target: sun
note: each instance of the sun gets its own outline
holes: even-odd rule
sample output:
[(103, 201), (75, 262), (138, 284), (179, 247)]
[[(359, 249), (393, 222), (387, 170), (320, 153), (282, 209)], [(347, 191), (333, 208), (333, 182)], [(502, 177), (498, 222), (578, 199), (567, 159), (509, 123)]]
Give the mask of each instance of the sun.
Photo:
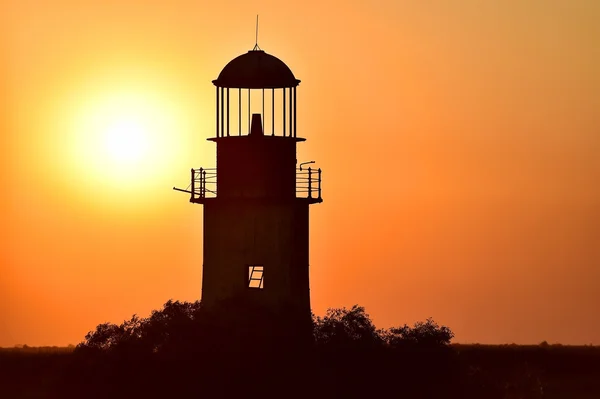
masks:
[(174, 132), (181, 131), (180, 118), (172, 105), (161, 96), (140, 90), (106, 92), (90, 96), (91, 100), (79, 106), (75, 113), (72, 131), (71, 147), (76, 173), (85, 176), (86, 183), (122, 190), (129, 187), (134, 188), (144, 184), (148, 185), (156, 182), (176, 156), (179, 140)]
[(148, 155), (148, 151), (154, 139), (151, 134), (151, 128), (139, 118), (134, 115), (120, 117), (110, 122), (103, 133), (104, 147), (103, 149), (106, 153), (107, 158), (117, 165), (125, 166), (142, 162)]

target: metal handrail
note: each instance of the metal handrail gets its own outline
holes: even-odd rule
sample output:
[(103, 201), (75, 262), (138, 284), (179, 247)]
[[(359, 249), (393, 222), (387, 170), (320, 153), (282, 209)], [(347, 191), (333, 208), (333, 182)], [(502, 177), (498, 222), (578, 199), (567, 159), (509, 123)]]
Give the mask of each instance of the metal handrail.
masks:
[[(214, 198), (218, 196), (217, 185), (217, 168), (200, 168), (198, 169), (191, 169), (191, 177), (190, 190), (175, 189), (177, 190), (189, 193), (192, 201), (197, 199)], [(304, 198), (321, 200), (321, 191), (322, 173), (321, 169), (314, 169), (310, 167), (306, 169), (296, 169), (296, 181), (295, 188), (296, 198)]]
[[(213, 194), (210, 197), (217, 197), (217, 192), (216, 183), (217, 173), (216, 168), (201, 168), (197, 169), (191, 169), (191, 199), (201, 198), (202, 199), (207, 197), (207, 193)], [(214, 189), (207, 188), (207, 184), (214, 185)]]
[(307, 194), (307, 198), (312, 199), (315, 195), (317, 199), (321, 199), (321, 176), (322, 172), (320, 168), (316, 170), (310, 167), (306, 169), (298, 168), (296, 170), (296, 197), (299, 197), (298, 194)]

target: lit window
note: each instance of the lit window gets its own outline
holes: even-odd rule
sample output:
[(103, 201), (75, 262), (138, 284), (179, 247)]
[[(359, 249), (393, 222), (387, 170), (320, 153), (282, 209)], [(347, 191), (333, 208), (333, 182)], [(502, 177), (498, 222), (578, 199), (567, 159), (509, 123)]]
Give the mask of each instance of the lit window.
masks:
[(259, 265), (252, 265), (248, 267), (249, 271), (249, 277), (248, 284), (249, 288), (253, 288), (262, 289), (264, 288), (264, 267)]

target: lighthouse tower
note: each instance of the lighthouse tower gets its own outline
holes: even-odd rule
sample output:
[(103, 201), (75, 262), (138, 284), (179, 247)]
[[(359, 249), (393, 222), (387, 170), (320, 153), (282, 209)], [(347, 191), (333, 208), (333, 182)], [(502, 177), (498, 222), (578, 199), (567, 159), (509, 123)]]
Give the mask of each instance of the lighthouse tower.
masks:
[(223, 300), (232, 299), (251, 302), (270, 309), (294, 308), (302, 319), (310, 320), (309, 265), (309, 205), (321, 202), (321, 170), (314, 167), (314, 161), (303, 162), (296, 157), (296, 144), (306, 140), (297, 136), (297, 88), (300, 82), (285, 63), (255, 46), (252, 50), (235, 58), (228, 63), (213, 82), (216, 87), (216, 136), (207, 139), (216, 143), (216, 168), (191, 169), (191, 190), (179, 190), (190, 193), (190, 202), (203, 205), (203, 249), (202, 304), (212, 306)]

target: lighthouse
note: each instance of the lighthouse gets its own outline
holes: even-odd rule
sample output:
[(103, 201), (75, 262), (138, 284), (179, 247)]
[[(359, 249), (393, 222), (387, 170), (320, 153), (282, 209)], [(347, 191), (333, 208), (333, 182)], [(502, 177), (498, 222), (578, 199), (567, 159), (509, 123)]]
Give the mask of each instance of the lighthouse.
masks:
[(203, 167), (191, 170), (191, 183), (188, 190), (175, 189), (190, 193), (190, 203), (203, 205), (203, 260), (201, 297), (203, 306), (213, 306), (229, 299), (251, 303), (269, 310), (291, 309), (304, 321), (310, 320), (309, 257), (309, 205), (322, 202), (321, 187), (322, 173), (312, 160), (297, 160), (297, 145), (306, 140), (297, 135), (297, 89), (300, 82), (284, 62), (255, 46), (252, 50), (233, 59), (224, 67), (213, 83), (216, 88), (215, 136), (207, 139), (216, 144), (216, 167)]

